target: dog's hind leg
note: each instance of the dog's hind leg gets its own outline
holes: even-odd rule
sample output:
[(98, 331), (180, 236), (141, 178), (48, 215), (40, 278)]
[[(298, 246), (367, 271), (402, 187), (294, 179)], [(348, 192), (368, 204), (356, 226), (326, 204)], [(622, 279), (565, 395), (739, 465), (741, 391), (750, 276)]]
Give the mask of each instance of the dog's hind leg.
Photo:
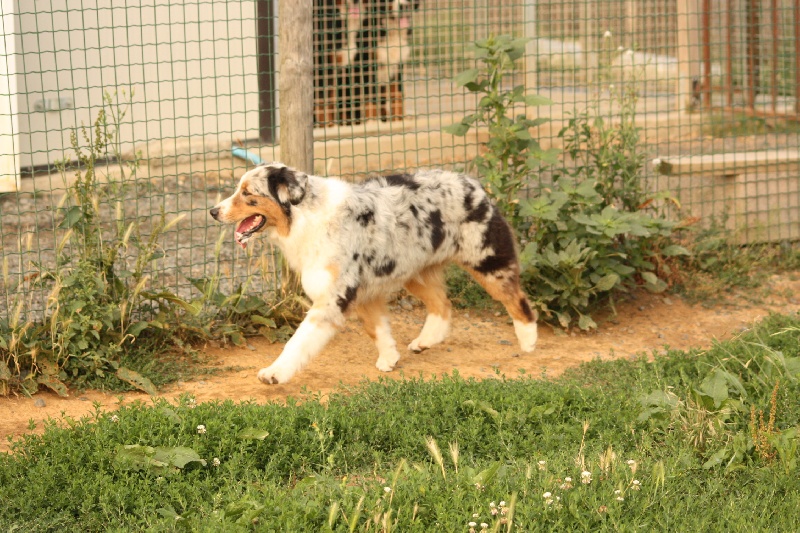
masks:
[(300, 325), (285, 346), (283, 351), (270, 367), (261, 369), (257, 375), (259, 380), (267, 384), (286, 383), (300, 370), (308, 364), (324, 347), (335, 334), (340, 324), (344, 322), (344, 318), (339, 309), (329, 306), (314, 306), (309, 311)]
[(443, 341), (449, 333), (451, 316), (451, 304), (447, 296), (445, 287), (443, 265), (426, 268), (418, 276), (408, 281), (404, 286), (407, 291), (419, 299), (425, 304), (427, 311), (426, 319), (420, 335), (409, 344), (408, 349), (415, 352), (420, 352)]
[(531, 307), (526, 295), (521, 289), (518, 268), (511, 267), (485, 273), (466, 268), (476, 280), (488, 293), (491, 297), (503, 304), (513, 320), (516, 335), (523, 351), (528, 352), (533, 351), (538, 338), (537, 325), (537, 313)]
[(379, 370), (387, 372), (392, 370), (401, 356), (397, 350), (395, 341), (392, 336), (386, 307), (386, 303), (382, 300), (374, 300), (372, 301), (358, 304), (356, 308), (356, 312), (363, 324), (368, 334), (375, 342), (379, 354), (376, 366)]

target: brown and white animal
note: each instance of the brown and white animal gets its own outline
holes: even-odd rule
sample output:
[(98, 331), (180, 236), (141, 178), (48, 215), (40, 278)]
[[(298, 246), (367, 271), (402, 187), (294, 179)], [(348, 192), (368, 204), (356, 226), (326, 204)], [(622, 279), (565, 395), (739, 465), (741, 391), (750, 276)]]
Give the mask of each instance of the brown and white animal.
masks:
[(290, 267), (300, 275), (302, 286), (313, 305), (279, 357), (269, 367), (259, 370), (258, 377), (263, 383), (285, 383), (315, 357), (345, 322), (345, 314), (354, 310), (377, 345), (377, 369), (390, 372), (401, 358), (390, 330), (386, 301), (388, 295), (402, 287), (425, 303), (428, 313), (420, 335), (408, 345), (408, 349), (418, 353), (443, 341), (450, 330), (451, 310), (444, 283), (444, 266), (453, 261), (468, 271), (495, 299), (503, 303), (513, 319), (514, 329), (523, 351), (532, 352), (537, 340), (537, 318), (520, 286), (520, 269), (512, 232), (477, 180), (466, 175), (442, 170), (420, 171), (412, 175), (395, 175), (373, 178), (359, 184), (308, 175), (277, 162), (258, 166), (243, 175), (234, 193), (210, 210), (211, 216), (222, 223), (236, 224), (235, 239), (243, 248), (251, 237), (260, 232), (281, 249)]
[(380, 117), (385, 120), (402, 120), (405, 113), (404, 109), (402, 77), (404, 64), (411, 58), (410, 40), (412, 33), (412, 14), (419, 6), (419, 0), (390, 0), (386, 7), (386, 11), (381, 20), (381, 25), (375, 53), (377, 67), (376, 80), (378, 87), (378, 94), (380, 101)]

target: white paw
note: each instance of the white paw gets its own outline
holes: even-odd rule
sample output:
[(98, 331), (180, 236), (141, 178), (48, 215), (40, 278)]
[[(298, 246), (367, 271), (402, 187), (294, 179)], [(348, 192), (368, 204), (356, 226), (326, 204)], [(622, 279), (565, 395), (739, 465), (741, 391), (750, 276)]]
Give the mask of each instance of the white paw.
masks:
[(265, 384), (278, 384), (287, 383), (295, 373), (292, 369), (276, 365), (270, 365), (272, 366), (260, 370), (257, 375), (258, 379)]
[(376, 363), (376, 367), (381, 371), (385, 372), (389, 372), (393, 370), (400, 357), (399, 353), (395, 352), (393, 355), (387, 356), (380, 356)]
[(428, 314), (426, 320), (420, 335), (408, 345), (408, 349), (413, 352), (419, 353), (445, 340), (449, 332), (449, 321), (437, 315)]
[(520, 344), (521, 349), (525, 352), (531, 352), (534, 350), (538, 337), (538, 330), (536, 322), (525, 323), (515, 320), (514, 321), (514, 326), (516, 335)]

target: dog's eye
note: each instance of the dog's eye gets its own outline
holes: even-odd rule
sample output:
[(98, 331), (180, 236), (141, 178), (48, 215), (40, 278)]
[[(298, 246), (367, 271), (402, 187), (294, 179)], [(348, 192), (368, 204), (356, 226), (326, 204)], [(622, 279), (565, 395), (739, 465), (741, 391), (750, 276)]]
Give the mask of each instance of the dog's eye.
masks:
[(252, 194), (247, 190), (242, 189), (241, 194), (243, 196), (249, 196)]

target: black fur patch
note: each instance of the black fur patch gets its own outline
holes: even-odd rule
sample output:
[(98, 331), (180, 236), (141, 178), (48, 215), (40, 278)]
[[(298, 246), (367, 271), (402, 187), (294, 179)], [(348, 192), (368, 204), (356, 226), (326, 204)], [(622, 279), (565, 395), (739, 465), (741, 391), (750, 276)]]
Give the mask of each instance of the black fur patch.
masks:
[(380, 277), (389, 275), (393, 273), (396, 267), (396, 262), (391, 259), (387, 259), (383, 264), (375, 268), (374, 272), (376, 276)]
[(393, 175), (385, 176), (384, 178), (388, 186), (396, 186), (409, 188), (411, 190), (415, 191), (419, 189), (420, 185), (414, 181), (411, 175), (405, 174), (398, 175)]
[(534, 316), (528, 302), (525, 298), (520, 298), (520, 306), (526, 318), (530, 321), (534, 321)]
[(514, 241), (511, 229), (495, 208), (487, 225), (483, 238), (483, 249), (491, 248), (493, 253), (484, 258), (474, 269), (481, 273), (486, 274), (505, 269), (516, 262), (516, 251), (514, 245)]
[[(470, 211), (465, 221), (468, 222), (485, 222), (487, 214), (491, 208), (491, 205), (487, 199), (484, 199), (480, 204)], [(466, 206), (466, 199), (465, 204)]]
[(356, 217), (361, 226), (364, 227), (368, 226), (370, 224), (375, 222), (374, 212), (372, 210), (368, 210), (361, 213)]
[(417, 219), (419, 215), (418, 210), (416, 206), (412, 204), (413, 205), (410, 205), (409, 209), (414, 217), (416, 219)]
[(358, 287), (356, 286), (346, 288), (344, 296), (340, 296), (337, 300), (337, 305), (343, 313), (345, 312), (354, 299), (355, 299)]
[(433, 251), (436, 251), (442, 244), (445, 238), (444, 224), (442, 218), (440, 210), (434, 210), (429, 213), (427, 221), (431, 228), (431, 242)]

